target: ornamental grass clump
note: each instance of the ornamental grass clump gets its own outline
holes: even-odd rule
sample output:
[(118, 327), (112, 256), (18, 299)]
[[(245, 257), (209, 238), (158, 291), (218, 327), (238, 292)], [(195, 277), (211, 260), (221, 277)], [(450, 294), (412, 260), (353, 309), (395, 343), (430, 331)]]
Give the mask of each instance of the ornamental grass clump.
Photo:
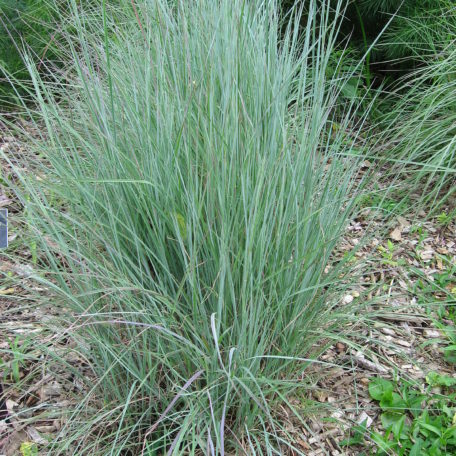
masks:
[(447, 203), (454, 194), (456, 171), (456, 42), (452, 40), (444, 51), (431, 57), (426, 66), (417, 70), (402, 80), (398, 86), (398, 90), (386, 99), (385, 103), (394, 103), (394, 109), (385, 116), (384, 131), (389, 131), (383, 135), (386, 145), (390, 144), (385, 155), (387, 161), (391, 162), (393, 175), (402, 177), (405, 184), (412, 192), (420, 195), (420, 200), (429, 207), (439, 208), (442, 203)]
[(354, 207), (348, 195), (360, 185), (354, 147), (362, 119), (353, 116), (353, 105), (338, 105), (345, 78), (327, 79), (327, 67), (339, 26), (340, 4), (335, 14), (325, 3), (312, 4), (304, 31), (298, 36), (299, 12), (291, 12), (287, 28), (283, 27), (275, 1), (209, 0), (169, 2), (137, 1), (131, 14), (102, 14), (103, 33), (88, 33), (79, 4), (73, 3), (74, 36), (68, 37), (66, 67), (50, 81), (43, 81), (30, 63), (36, 108), (27, 111), (42, 137), (25, 139), (36, 154), (33, 177), (18, 171), (17, 191), (26, 208), (27, 225), (36, 238), (41, 275), (36, 277), (52, 289), (56, 303), (71, 311), (72, 331), (83, 340), (79, 348), (90, 362), (98, 379), (87, 398), (71, 413), (59, 439), (54, 442), (51, 453), (94, 454), (232, 454), (242, 448), (249, 454), (285, 454), (298, 436), (289, 434), (282, 418), (284, 404), (299, 421), (303, 412), (297, 408), (310, 381), (307, 374), (330, 339), (344, 331), (344, 322), (351, 318), (349, 306), (339, 307), (341, 297), (337, 290), (340, 267), (328, 268), (330, 256)]

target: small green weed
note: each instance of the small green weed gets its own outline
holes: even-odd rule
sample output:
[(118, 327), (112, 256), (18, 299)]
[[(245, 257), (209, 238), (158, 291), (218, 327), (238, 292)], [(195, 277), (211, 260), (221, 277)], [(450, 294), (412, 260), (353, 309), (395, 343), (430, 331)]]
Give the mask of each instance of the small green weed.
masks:
[(422, 226), (418, 225), (412, 225), (410, 229), (410, 233), (413, 234), (415, 233), (418, 234), (418, 241), (416, 245), (416, 251), (419, 252), (423, 247), (424, 242), (425, 240), (429, 235), (428, 231), (424, 229), (423, 228)]
[(448, 215), (446, 211), (442, 211), (436, 218), (439, 224), (445, 227), (446, 226), (447, 226), (455, 219), (456, 215), (456, 213), (453, 212), (449, 214)]
[(32, 442), (23, 442), (20, 447), (20, 454), (23, 456), (37, 456), (38, 454), (38, 448), (36, 444)]
[[(373, 432), (370, 437), (377, 446), (377, 455), (385, 454), (435, 456), (439, 455), (456, 454), (456, 393), (454, 389), (456, 382), (455, 378), (432, 372), (426, 378), (426, 385), (423, 391), (412, 383), (407, 381), (395, 382), (380, 378), (373, 379), (369, 385), (369, 394), (379, 405), (382, 410), (381, 420), (384, 433)], [(434, 392), (442, 389), (442, 393)]]
[(28, 357), (27, 352), (30, 347), (31, 343), (31, 339), (23, 339), (21, 342), (21, 338), (18, 335), (15, 339), (8, 339), (9, 348), (8, 353), (10, 355), (11, 359), (9, 363), (4, 363), (6, 368), (4, 371), (6, 376), (10, 375), (12, 380), (16, 383), (20, 382), (21, 376), (21, 367), (25, 366), (25, 361)]
[(359, 200), (359, 204), (360, 208), (370, 208), (379, 210), (386, 213), (395, 214), (399, 214), (403, 213), (411, 206), (411, 202), (408, 197), (404, 198), (397, 196), (392, 192), (388, 192), (389, 197), (385, 197), (378, 189), (378, 191), (367, 194), (362, 196)]
[(389, 239), (387, 242), (387, 247), (385, 248), (384, 246), (380, 245), (378, 247), (378, 251), (381, 253), (382, 257), (382, 261), (384, 264), (388, 264), (393, 266), (397, 266), (397, 262), (393, 260), (394, 252), (394, 245)]
[(352, 435), (348, 438), (344, 440), (339, 444), (342, 446), (346, 446), (363, 445), (365, 441), (365, 436), (367, 432), (367, 419), (360, 423), (354, 426), (352, 430)]
[(380, 253), (382, 257), (382, 263), (388, 265), (395, 267), (399, 265), (403, 265), (404, 263), (404, 259), (394, 259), (395, 251), (395, 247), (394, 243), (390, 240), (388, 240), (385, 248), (383, 245), (379, 245), (377, 248)]

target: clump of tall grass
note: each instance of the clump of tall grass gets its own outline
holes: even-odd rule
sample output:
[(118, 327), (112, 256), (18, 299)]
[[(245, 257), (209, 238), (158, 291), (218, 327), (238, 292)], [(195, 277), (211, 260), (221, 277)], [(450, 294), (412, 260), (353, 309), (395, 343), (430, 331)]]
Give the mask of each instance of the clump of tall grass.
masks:
[(445, 50), (431, 57), (426, 66), (414, 72), (401, 82), (397, 91), (387, 99), (385, 103), (393, 103), (394, 109), (386, 117), (387, 133), (385, 137), (387, 148), (386, 157), (393, 165), (394, 174), (404, 176), (406, 184), (412, 191), (420, 194), (423, 203), (437, 207), (453, 194), (456, 171), (456, 50), (454, 39)]
[(35, 234), (46, 282), (64, 308), (72, 310), (73, 325), (87, 343), (82, 345), (99, 379), (91, 394), (72, 415), (52, 453), (71, 451), (75, 454), (225, 454), (244, 448), (248, 454), (285, 454), (294, 442), (280, 422), (278, 404), (286, 405), (301, 419), (291, 400), (302, 398), (307, 369), (312, 366), (328, 340), (342, 330), (350, 309), (338, 307), (337, 268), (325, 273), (333, 249), (353, 208), (348, 196), (358, 185), (354, 146), (362, 120), (353, 116), (350, 104), (337, 105), (345, 78), (327, 79), (327, 69), (339, 24), (325, 2), (318, 7), (312, 2), (303, 36), (298, 36), (299, 13), (295, 13), (283, 29), (276, 3), (235, 0), (165, 1), (135, 2), (135, 13), (114, 20), (103, 10), (103, 36), (84, 29), (84, 17), (73, 2), (75, 35), (71, 39), (66, 71), (45, 82), (29, 63), (37, 108), (27, 111), (42, 133), (39, 139), (28, 138), (28, 147), (40, 157), (33, 166), (39, 179), (16, 170), (21, 183), (16, 190), (26, 207), (27, 224)]
[(386, 82), (392, 82), (405, 72), (411, 72), (424, 62), (428, 61), (429, 57), (444, 50), (453, 38), (453, 29), (456, 24), (456, 6), (452, 0), (422, 0), (418, 2), (414, 0), (354, 0), (349, 3), (343, 29), (345, 35), (350, 36), (351, 44), (365, 51), (369, 50), (369, 58), (373, 63), (373, 68), (388, 78)]
[(390, 59), (410, 58), (416, 60), (418, 64), (427, 62), (430, 56), (444, 51), (454, 38), (454, 30), (456, 26), (456, 6), (452, 0), (429, 0), (418, 3), (414, 2), (405, 2), (399, 10), (390, 27), (386, 32), (383, 40), (386, 56)]

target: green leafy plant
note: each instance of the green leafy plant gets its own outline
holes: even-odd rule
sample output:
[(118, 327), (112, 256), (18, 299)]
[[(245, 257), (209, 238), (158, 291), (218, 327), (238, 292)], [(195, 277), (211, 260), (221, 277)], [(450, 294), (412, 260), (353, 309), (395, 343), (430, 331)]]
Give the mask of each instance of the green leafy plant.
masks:
[(445, 269), (441, 272), (437, 272), (433, 274), (431, 279), (418, 270), (413, 271), (418, 277), (413, 291), (419, 298), (418, 303), (426, 306), (430, 318), (432, 319), (433, 325), (441, 331), (442, 336), (439, 341), (443, 348), (444, 359), (451, 364), (456, 364), (456, 333), (455, 329), (456, 321), (456, 265), (452, 260), (441, 257), (442, 264)]
[(349, 446), (359, 446), (359, 445), (363, 446), (365, 443), (366, 435), (368, 434), (367, 425), (367, 419), (362, 422), (362, 423), (354, 425), (350, 432), (351, 436), (341, 441), (340, 444), (342, 447)]
[(347, 81), (343, 85), (341, 91), (342, 98), (348, 100), (361, 99), (363, 94), (362, 87), (362, 83), (363, 79), (360, 73), (359, 64), (361, 57), (354, 49), (346, 47), (342, 49), (337, 49), (332, 52), (326, 69), (326, 73), (329, 78), (340, 78)]
[(399, 265), (403, 265), (405, 261), (401, 258), (397, 260), (394, 259), (396, 249), (394, 243), (390, 240), (388, 238), (387, 242), (387, 246), (385, 248), (382, 244), (378, 246), (378, 250), (382, 256), (382, 260), (383, 264), (386, 264), (391, 266), (396, 267)]
[(455, 214), (453, 213), (449, 214), (445, 211), (443, 211), (438, 214), (436, 218), (439, 224), (443, 226), (448, 226), (455, 218)]
[[(392, 452), (399, 455), (441, 455), (452, 454), (456, 449), (456, 440), (455, 403), (456, 395), (453, 388), (456, 384), (456, 379), (445, 375), (432, 372), (426, 377), (427, 387), (422, 391), (411, 383), (404, 381), (394, 382), (380, 378), (373, 379), (369, 385), (369, 393), (372, 398), (377, 401), (383, 412), (380, 419), (385, 433), (373, 432), (371, 438), (378, 448), (377, 454), (388, 454)], [(433, 393), (433, 388), (437, 386), (446, 388), (446, 394)]]
[(429, 236), (429, 232), (425, 229), (424, 229), (422, 225), (418, 224), (417, 224), (410, 226), (410, 233), (413, 234), (418, 234), (418, 241), (415, 247), (416, 251), (419, 252), (423, 247), (424, 242)]
[(35, 443), (31, 442), (23, 442), (20, 446), (19, 450), (21, 455), (24, 456), (38, 456), (38, 447)]
[(16, 338), (12, 339), (8, 339), (9, 349), (7, 352), (8, 356), (11, 358), (9, 363), (5, 363), (5, 375), (9, 371), (14, 382), (19, 383), (21, 378), (21, 367), (25, 367), (25, 361), (29, 358), (28, 352), (30, 348), (31, 343), (31, 339), (27, 338), (21, 338), (20, 336), (16, 336)]
[(371, 208), (375, 210), (380, 210), (382, 214), (387, 216), (398, 215), (410, 209), (411, 204), (410, 199), (407, 195), (402, 197), (392, 190), (388, 189), (383, 191), (377, 190), (373, 191), (359, 197), (359, 204), (361, 208)]

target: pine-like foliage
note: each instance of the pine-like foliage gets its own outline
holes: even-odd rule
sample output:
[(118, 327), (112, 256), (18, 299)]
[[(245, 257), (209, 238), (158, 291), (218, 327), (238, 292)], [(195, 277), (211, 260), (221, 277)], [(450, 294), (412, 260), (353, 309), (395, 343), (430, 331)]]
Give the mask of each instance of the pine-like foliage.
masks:
[[(93, 19), (96, 24), (96, 18), (99, 14), (102, 2), (98, 0), (0, 0), (0, 101), (8, 105), (11, 100), (11, 95), (18, 91), (23, 95), (24, 91), (19, 89), (13, 80), (28, 81), (30, 76), (24, 58), (25, 53), (31, 58), (38, 67), (41, 73), (46, 73), (51, 77), (61, 64), (61, 55), (65, 52), (62, 48), (67, 41), (67, 36), (72, 26), (68, 20), (68, 15), (73, 6), (83, 12), (87, 28)], [(133, 11), (130, 3), (123, 0), (109, 0), (109, 9), (118, 11), (127, 9), (133, 16)]]
[(456, 5), (453, 1), (442, 0), (436, 1), (434, 0), (404, 7), (399, 12), (385, 35), (383, 42), (385, 46), (387, 56), (392, 59), (397, 58), (411, 57), (418, 60), (426, 59), (427, 55), (438, 53), (443, 51), (454, 37), (454, 30), (456, 26)]
[[(0, 94), (4, 94), (11, 89), (8, 77), (13, 76), (18, 79), (28, 78), (28, 73), (21, 54), (24, 49), (28, 49), (37, 60), (42, 57), (45, 50), (50, 48), (52, 32), (55, 28), (53, 23), (54, 9), (46, 0), (0, 0)], [(53, 53), (50, 49), (48, 57)]]
[[(385, 100), (387, 104), (394, 107), (386, 117), (386, 142), (394, 145), (387, 147), (386, 157), (392, 162), (394, 174), (402, 173), (406, 178), (407, 185), (414, 192), (421, 194), (423, 201), (437, 207), (455, 192), (456, 161), (456, 39), (452, 39), (444, 50), (429, 57), (427, 63), (406, 77), (399, 86), (398, 90)], [(456, 26), (446, 23), (447, 28), (442, 28), (442, 34), (452, 30), (452, 36), (456, 38)]]

